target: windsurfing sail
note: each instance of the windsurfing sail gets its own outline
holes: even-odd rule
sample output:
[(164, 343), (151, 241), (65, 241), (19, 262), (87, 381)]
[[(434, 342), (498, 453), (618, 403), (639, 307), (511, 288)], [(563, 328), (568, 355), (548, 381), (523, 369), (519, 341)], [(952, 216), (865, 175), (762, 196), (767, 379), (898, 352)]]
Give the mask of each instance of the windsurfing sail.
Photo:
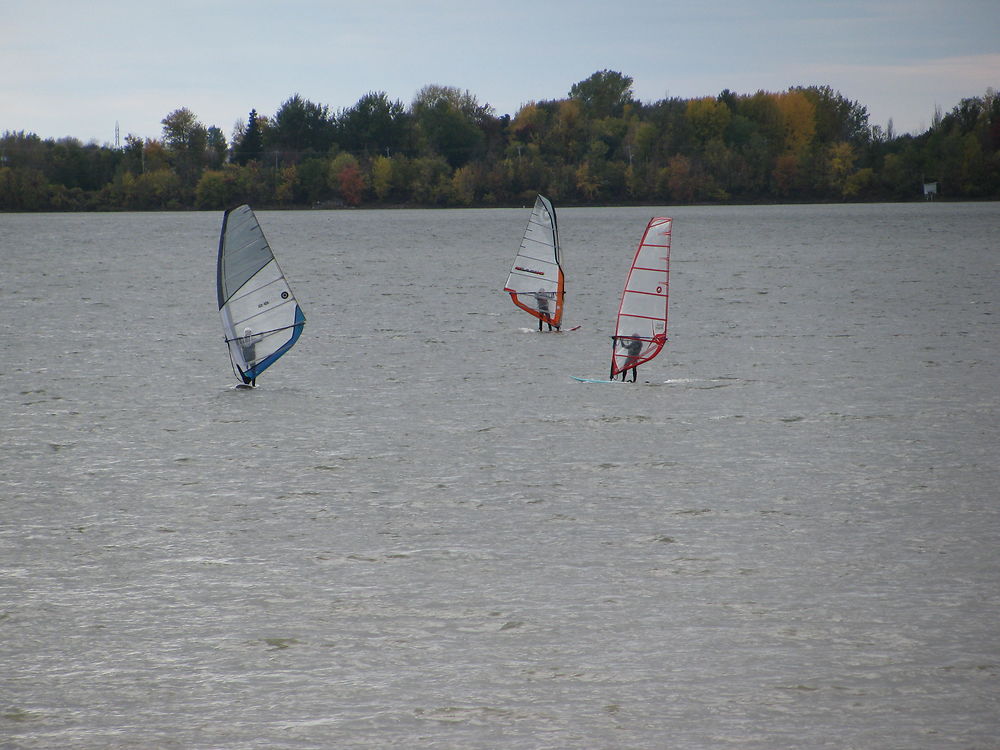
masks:
[(672, 218), (653, 218), (648, 223), (628, 274), (621, 300), (613, 342), (611, 369), (611, 377), (648, 361), (657, 356), (663, 348), (667, 339), (667, 322), (670, 254)]
[(561, 266), (559, 242), (556, 215), (550, 201), (542, 195), (538, 195), (510, 272), (504, 291), (509, 293), (514, 304), (538, 319), (558, 329), (562, 319), (564, 296), (564, 274)]
[(250, 207), (242, 205), (225, 212), (220, 237), (217, 271), (218, 302), (226, 341), (234, 370), (244, 383), (254, 380), (296, 343), (304, 327), (305, 317), (294, 296)]

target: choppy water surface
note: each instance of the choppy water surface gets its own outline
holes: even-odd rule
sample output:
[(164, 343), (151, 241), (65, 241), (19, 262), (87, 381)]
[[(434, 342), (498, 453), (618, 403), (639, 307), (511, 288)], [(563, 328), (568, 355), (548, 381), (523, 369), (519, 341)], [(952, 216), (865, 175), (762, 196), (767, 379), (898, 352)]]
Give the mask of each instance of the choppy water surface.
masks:
[[(235, 391), (215, 302), (215, 255), (222, 214), (0, 215), (3, 438), (0, 445), (0, 746), (6, 748), (901, 748), (996, 748), (1000, 739), (1000, 514), (998, 510), (1000, 204), (558, 210), (567, 270), (567, 333), (539, 334), (501, 290), (529, 210), (262, 212), (260, 221), (309, 318), (301, 343), (247, 392)], [(605, 377), (620, 287), (645, 223), (653, 214), (674, 216), (670, 341), (664, 355), (639, 369), (640, 384), (581, 384), (568, 376)]]

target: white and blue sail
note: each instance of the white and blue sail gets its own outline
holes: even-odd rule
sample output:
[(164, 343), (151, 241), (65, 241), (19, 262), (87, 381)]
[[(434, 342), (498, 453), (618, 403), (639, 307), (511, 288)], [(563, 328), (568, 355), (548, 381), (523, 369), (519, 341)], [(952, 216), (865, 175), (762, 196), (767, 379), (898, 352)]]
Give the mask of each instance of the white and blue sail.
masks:
[(217, 271), (218, 302), (227, 345), (234, 370), (244, 383), (250, 383), (288, 351), (297, 341), (304, 327), (305, 317), (280, 268), (251, 208), (245, 204), (225, 212), (220, 238)]

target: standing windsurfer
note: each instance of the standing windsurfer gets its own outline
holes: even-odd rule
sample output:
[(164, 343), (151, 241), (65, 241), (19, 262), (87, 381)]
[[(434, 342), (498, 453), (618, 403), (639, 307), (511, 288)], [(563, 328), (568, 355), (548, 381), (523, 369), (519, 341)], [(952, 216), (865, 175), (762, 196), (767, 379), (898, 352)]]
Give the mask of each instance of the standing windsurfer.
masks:
[(632, 337), (623, 337), (619, 338), (617, 343), (623, 348), (626, 354), (626, 359), (625, 364), (621, 371), (622, 377), (622, 381), (625, 382), (628, 370), (631, 369), (633, 373), (633, 382), (637, 382), (637, 363), (642, 347), (642, 339), (639, 333), (633, 333)]
[[(255, 346), (256, 340), (250, 327), (244, 329), (243, 335), (240, 340), (240, 344), (241, 352), (248, 370), (254, 366), (255, 354)], [(245, 375), (241, 374), (244, 383), (255, 387), (255, 378), (249, 378)]]
[(551, 323), (549, 302), (554, 294), (547, 292), (543, 289), (539, 289), (535, 296), (539, 313), (541, 317), (539, 319), (539, 331), (542, 331), (543, 321), (548, 323), (548, 331), (554, 330)]

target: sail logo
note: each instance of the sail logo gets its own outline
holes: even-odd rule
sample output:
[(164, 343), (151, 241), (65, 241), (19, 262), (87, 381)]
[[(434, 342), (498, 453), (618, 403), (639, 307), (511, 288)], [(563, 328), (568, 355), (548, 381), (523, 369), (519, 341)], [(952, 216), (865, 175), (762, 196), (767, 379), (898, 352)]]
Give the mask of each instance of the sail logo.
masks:
[(519, 266), (515, 266), (515, 270), (542, 276), (544, 275), (544, 271), (540, 271), (532, 269)]

